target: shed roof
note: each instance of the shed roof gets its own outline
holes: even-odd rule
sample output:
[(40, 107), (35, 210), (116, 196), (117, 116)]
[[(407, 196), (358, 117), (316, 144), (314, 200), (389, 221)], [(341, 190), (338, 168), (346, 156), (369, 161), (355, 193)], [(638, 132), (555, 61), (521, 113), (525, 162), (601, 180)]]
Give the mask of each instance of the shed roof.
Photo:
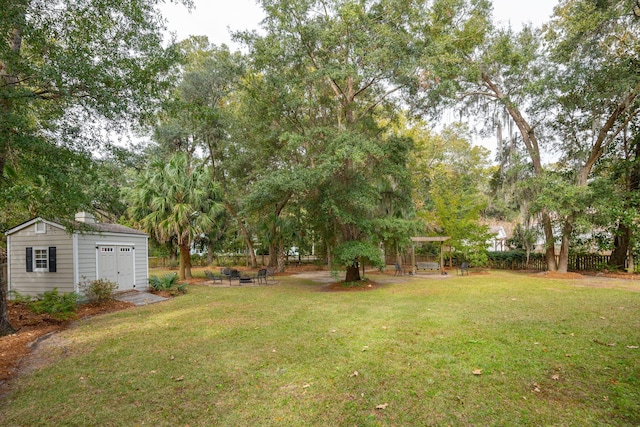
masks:
[[(92, 233), (90, 232), (101, 233), (132, 234), (136, 235), (147, 236), (145, 232), (118, 224), (102, 223), (88, 223), (73, 221), (70, 224), (72, 230), (77, 232)], [(12, 228), (5, 232), (6, 235), (10, 235), (30, 226), (37, 222), (44, 222), (54, 227), (62, 229), (67, 229), (64, 225), (38, 217), (36, 217)]]

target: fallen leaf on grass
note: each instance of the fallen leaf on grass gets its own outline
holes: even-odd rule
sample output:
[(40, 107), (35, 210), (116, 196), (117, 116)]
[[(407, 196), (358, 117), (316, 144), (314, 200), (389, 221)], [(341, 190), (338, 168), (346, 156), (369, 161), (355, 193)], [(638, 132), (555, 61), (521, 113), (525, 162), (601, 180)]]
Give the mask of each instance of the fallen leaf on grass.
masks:
[(310, 386), (312, 385), (308, 383), (305, 384), (301, 387), (304, 389), (311, 387)]
[(537, 383), (533, 383), (533, 390), (531, 391), (538, 393), (542, 392), (541, 391), (541, 390), (538, 384)]
[(350, 376), (351, 377), (357, 377), (359, 375), (358, 371), (354, 371)]
[(172, 375), (171, 379), (172, 379), (179, 382), (179, 381), (183, 381), (184, 380), (184, 376), (177, 377), (173, 377)]
[(560, 379), (560, 375), (558, 374), (554, 374), (551, 378), (552, 380), (556, 380), (556, 381)]
[(369, 348), (369, 346), (363, 346), (362, 350), (363, 352), (368, 350)]
[(640, 346), (633, 345), (630, 345), (626, 346), (626, 348), (631, 349), (638, 349), (639, 347)]
[(474, 369), (472, 373), (474, 374), (472, 375), (476, 375), (478, 376), (482, 375), (482, 371), (483, 370), (475, 368), (477, 369)]
[(379, 410), (383, 410), (387, 408), (388, 404), (389, 403), (385, 403), (383, 404), (377, 405), (375, 409)]

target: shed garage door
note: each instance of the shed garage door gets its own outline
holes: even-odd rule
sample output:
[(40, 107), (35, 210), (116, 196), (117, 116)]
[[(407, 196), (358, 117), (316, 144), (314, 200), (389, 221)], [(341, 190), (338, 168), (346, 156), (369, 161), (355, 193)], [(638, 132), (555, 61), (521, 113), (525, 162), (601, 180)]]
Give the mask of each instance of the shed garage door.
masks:
[(114, 282), (118, 284), (118, 290), (126, 290), (135, 288), (134, 273), (135, 258), (134, 255), (135, 252), (133, 247), (129, 245), (125, 246), (113, 245), (98, 246), (97, 273), (98, 277)]

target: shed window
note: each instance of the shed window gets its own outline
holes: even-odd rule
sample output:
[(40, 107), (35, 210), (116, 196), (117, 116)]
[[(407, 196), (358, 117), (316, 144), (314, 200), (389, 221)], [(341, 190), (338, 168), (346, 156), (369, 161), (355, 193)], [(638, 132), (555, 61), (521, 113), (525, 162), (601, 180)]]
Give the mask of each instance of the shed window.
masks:
[(34, 271), (48, 271), (48, 248), (34, 248)]
[(26, 272), (57, 272), (57, 264), (56, 247), (26, 247)]

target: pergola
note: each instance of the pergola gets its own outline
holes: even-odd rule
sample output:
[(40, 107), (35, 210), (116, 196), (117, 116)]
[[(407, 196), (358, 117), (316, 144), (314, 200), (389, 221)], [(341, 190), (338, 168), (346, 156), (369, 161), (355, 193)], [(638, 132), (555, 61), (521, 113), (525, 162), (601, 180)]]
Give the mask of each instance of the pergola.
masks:
[(440, 262), (439, 262), (441, 274), (445, 274), (444, 266), (443, 243), (448, 240), (452, 237), (448, 236), (434, 236), (432, 237), (411, 237), (412, 245), (412, 262), (413, 274), (416, 274), (415, 246), (416, 243), (436, 242), (440, 242)]

